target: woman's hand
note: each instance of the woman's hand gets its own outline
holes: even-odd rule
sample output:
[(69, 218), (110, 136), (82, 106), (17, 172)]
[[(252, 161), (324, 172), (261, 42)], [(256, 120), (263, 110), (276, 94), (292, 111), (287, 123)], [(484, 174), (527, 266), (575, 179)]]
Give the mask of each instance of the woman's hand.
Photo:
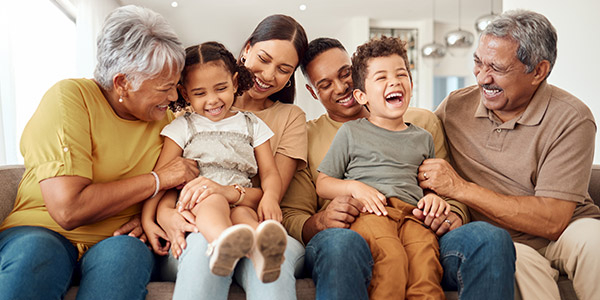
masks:
[(199, 172), (198, 166), (195, 160), (188, 159), (181, 157), (176, 157), (165, 164), (159, 167), (158, 164), (154, 171), (156, 172), (160, 180), (160, 190), (165, 190), (180, 186), (182, 186), (191, 181), (198, 176)]
[[(174, 257), (178, 258), (186, 247), (185, 232), (199, 232), (195, 224), (188, 222), (174, 207), (174, 201), (160, 201), (157, 212), (157, 222), (167, 235), (167, 239), (171, 244), (171, 251)], [(178, 193), (174, 190), (170, 190), (166, 193)]]
[[(170, 247), (170, 243), (167, 235), (156, 223), (152, 222), (144, 223), (144, 231), (153, 250), (157, 254), (162, 256), (167, 255)], [(160, 240), (161, 238), (167, 242), (163, 245)]]
[(145, 243), (147, 239), (142, 227), (140, 213), (131, 217), (129, 221), (123, 225), (118, 229), (114, 231), (113, 236), (123, 235), (127, 235), (138, 238)]
[(181, 213), (186, 210), (191, 210), (195, 205), (203, 200), (207, 197), (213, 194), (219, 194), (225, 197), (229, 203), (233, 203), (239, 199), (239, 193), (231, 186), (223, 186), (205, 177), (200, 176), (187, 183), (183, 188), (180, 194), (178, 204), (178, 209)]

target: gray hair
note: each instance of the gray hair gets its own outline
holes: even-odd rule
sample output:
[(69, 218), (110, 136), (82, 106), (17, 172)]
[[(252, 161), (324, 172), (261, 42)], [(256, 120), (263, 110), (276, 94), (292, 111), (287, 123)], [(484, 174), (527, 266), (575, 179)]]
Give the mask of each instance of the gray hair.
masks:
[(182, 44), (173, 30), (164, 17), (149, 9), (131, 5), (116, 8), (106, 19), (97, 41), (97, 56), (98, 62), (93, 76), (105, 90), (113, 90), (113, 77), (119, 73), (125, 74), (136, 91), (143, 81), (156, 77), (163, 71), (165, 65), (174, 71), (180, 73), (184, 67), (185, 59), (185, 52)]
[(508, 37), (515, 41), (519, 44), (516, 55), (519, 60), (527, 67), (526, 73), (532, 72), (537, 64), (546, 59), (550, 64), (548, 75), (549, 75), (555, 63), (557, 55), (557, 34), (555, 29), (546, 17), (536, 12), (524, 10), (511, 10), (502, 14), (491, 22), (482, 33), (481, 36), (486, 35), (492, 35), (498, 37)]

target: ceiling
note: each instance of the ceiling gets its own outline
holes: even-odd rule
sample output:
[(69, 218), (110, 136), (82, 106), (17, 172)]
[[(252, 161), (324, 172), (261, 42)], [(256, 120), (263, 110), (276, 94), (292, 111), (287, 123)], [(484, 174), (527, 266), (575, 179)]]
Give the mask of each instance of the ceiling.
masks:
[[(256, 25), (259, 21), (270, 14), (279, 13), (290, 15), (303, 24), (310, 38), (311, 26), (327, 26), (327, 20), (335, 18), (368, 17), (372, 20), (391, 20), (412, 21), (428, 19), (432, 19), (432, 0), (417, 1), (413, 0), (370, 0), (366, 1), (354, 0), (177, 0), (178, 4), (177, 8), (171, 7), (172, 0), (119, 0), (123, 5), (132, 4), (144, 6), (152, 9), (166, 17), (175, 28), (185, 44), (189, 44), (194, 38), (194, 32), (200, 28), (204, 31), (208, 30), (221, 32), (226, 35), (243, 31), (246, 36)], [(435, 4), (435, 22), (458, 26), (459, 5), (460, 1), (461, 27), (473, 30), (474, 22), (478, 17), (490, 13), (492, 4), (496, 13), (501, 11), (502, 0), (437, 0)], [(307, 9), (302, 12), (299, 8), (303, 3)]]

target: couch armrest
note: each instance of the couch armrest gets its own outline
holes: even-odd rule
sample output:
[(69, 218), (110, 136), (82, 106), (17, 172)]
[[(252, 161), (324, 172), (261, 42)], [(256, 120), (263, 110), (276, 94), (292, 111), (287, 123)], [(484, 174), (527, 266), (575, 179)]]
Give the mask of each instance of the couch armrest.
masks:
[(11, 211), (13, 209), (19, 183), (26, 168), (22, 165), (5, 165), (0, 167), (0, 222), (4, 220), (4, 219)]

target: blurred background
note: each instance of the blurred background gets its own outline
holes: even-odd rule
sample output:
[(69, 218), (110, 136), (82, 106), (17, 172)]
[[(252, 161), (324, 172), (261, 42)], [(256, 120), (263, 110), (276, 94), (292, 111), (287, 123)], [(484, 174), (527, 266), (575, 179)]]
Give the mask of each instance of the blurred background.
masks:
[[(451, 90), (474, 84), (472, 54), (478, 42), (478, 25), (483, 26), (494, 16), (506, 10), (521, 8), (533, 10), (546, 15), (558, 31), (558, 58), (549, 82), (570, 92), (585, 102), (592, 110), (596, 117), (600, 116), (600, 102), (596, 101), (593, 87), (600, 64), (597, 58), (600, 41), (597, 33), (600, 29), (600, 2), (592, 0), (559, 1), (555, 0), (371, 0), (220, 0), (39, 0), (17, 1), (1, 0), (0, 21), (0, 164), (22, 163), (18, 145), (23, 128), (46, 90), (58, 80), (75, 77), (92, 78), (95, 62), (95, 47), (96, 37), (107, 14), (118, 6), (132, 4), (148, 7), (165, 16), (177, 32), (185, 46), (213, 40), (223, 43), (236, 55), (240, 52), (243, 43), (259, 22), (266, 16), (277, 13), (290, 15), (303, 25), (310, 40), (319, 37), (331, 37), (339, 39), (351, 55), (356, 47), (376, 35), (398, 36), (409, 42), (409, 55), (414, 81), (414, 90), (411, 105), (434, 110)], [(295, 103), (305, 111), (309, 120), (324, 113), (322, 106), (310, 96), (304, 87), (306, 82), (299, 69), (296, 75), (297, 94)], [(595, 163), (600, 163), (600, 155), (596, 154)]]

